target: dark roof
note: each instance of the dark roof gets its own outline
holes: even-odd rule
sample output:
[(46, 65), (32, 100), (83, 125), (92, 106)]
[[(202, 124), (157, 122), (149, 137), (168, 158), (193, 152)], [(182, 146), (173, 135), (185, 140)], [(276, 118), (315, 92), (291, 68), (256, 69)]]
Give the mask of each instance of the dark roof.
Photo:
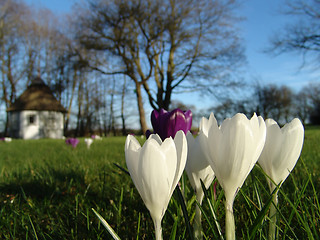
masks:
[(28, 110), (47, 111), (51, 111), (66, 112), (66, 110), (61, 104), (53, 95), (52, 91), (50, 89), (43, 81), (39, 76), (33, 80), (31, 84), (16, 100), (6, 111), (17, 111)]

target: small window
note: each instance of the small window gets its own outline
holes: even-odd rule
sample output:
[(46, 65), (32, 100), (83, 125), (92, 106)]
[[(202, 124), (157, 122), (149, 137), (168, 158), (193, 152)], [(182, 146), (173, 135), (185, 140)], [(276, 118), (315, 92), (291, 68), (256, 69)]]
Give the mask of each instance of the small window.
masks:
[(36, 120), (36, 115), (29, 115), (28, 118), (28, 123), (29, 125), (34, 124), (35, 124)]

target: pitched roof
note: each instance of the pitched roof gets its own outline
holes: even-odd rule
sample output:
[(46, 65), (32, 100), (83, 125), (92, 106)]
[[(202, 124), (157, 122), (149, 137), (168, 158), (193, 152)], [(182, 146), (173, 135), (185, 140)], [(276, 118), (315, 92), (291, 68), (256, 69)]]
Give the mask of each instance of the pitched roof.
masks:
[(16, 100), (7, 110), (8, 111), (34, 110), (43, 111), (51, 111), (66, 112), (66, 110), (58, 100), (54, 97), (52, 92), (50, 89), (43, 81), (39, 76), (33, 80), (31, 84)]

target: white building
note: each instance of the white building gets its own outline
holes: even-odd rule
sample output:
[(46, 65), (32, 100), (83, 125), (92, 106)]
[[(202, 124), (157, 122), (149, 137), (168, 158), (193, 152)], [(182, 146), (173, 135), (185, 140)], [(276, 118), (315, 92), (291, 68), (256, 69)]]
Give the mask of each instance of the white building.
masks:
[(54, 97), (50, 89), (43, 81), (40, 77), (37, 77), (15, 102), (7, 109), (9, 120), (9, 136), (15, 138), (29, 139), (50, 138), (62, 138), (64, 129), (64, 114), (66, 111), (59, 101)]

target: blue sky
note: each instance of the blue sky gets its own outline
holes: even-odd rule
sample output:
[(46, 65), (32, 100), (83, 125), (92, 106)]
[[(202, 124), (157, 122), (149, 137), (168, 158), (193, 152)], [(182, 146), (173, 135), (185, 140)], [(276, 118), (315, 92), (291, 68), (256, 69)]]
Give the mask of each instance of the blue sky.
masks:
[(301, 69), (303, 59), (301, 55), (291, 53), (277, 56), (273, 56), (262, 52), (269, 43), (269, 40), (272, 35), (280, 31), (284, 26), (292, 21), (292, 18), (280, 14), (281, 5), (284, 1), (272, 0), (274, 1), (251, 0), (247, 0), (242, 9), (242, 14), (248, 19), (242, 23), (243, 34), (246, 44), (246, 53), (249, 65), (248, 68), (248, 79), (257, 78), (261, 80), (261, 82), (266, 83), (284, 84), (296, 90), (297, 90), (309, 82), (319, 81), (320, 72), (312, 71), (306, 67)]
[[(279, 14), (279, 11), (284, 1), (280, 0), (262, 1), (264, 0), (244, 0), (241, 9), (239, 9), (239, 14), (247, 19), (239, 24), (240, 32), (245, 42), (247, 60), (248, 64), (245, 69), (245, 78), (248, 83), (258, 81), (262, 84), (266, 84), (271, 83), (281, 85), (286, 85), (297, 91), (310, 82), (320, 81), (320, 71), (312, 71), (305, 67), (300, 69), (302, 62), (302, 56), (295, 54), (285, 54), (278, 56), (272, 56), (262, 51), (268, 46), (271, 35), (277, 31), (281, 30), (284, 25), (292, 20), (286, 16)], [(55, 13), (62, 14), (69, 12), (74, 2), (80, 2), (83, 0), (26, 0), (27, 3), (33, 4), (33, 6), (47, 7)], [(188, 105), (193, 103), (200, 100), (198, 94), (189, 94), (184, 96), (175, 96), (174, 99), (184, 99)], [(210, 104), (210, 99), (206, 99), (206, 104)]]

